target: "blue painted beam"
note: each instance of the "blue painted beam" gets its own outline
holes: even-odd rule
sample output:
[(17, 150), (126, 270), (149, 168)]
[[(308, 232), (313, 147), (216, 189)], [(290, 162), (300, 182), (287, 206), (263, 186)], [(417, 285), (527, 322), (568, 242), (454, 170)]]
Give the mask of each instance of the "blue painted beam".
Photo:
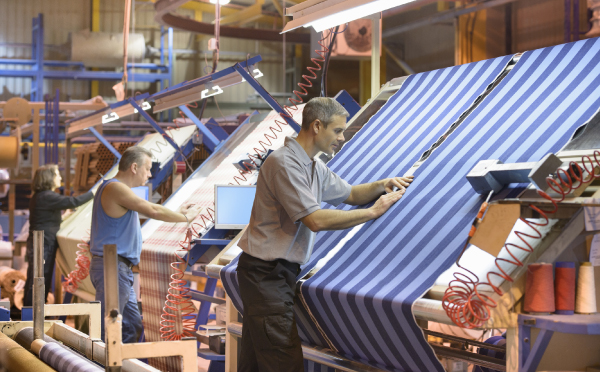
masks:
[[(73, 61), (45, 60), (43, 63), (44, 66), (53, 67), (70, 67), (87, 68), (83, 62)], [(128, 63), (127, 67), (128, 70), (135, 69), (141, 69), (158, 70), (168, 72), (168, 66), (163, 65), (159, 65), (151, 63)], [(36, 64), (36, 61), (32, 59), (0, 59), (0, 65), (27, 65), (31, 66)]]
[(93, 127), (89, 127), (88, 129), (103, 145), (107, 147), (109, 151), (114, 154), (117, 159), (121, 160), (121, 155), (101, 134)]
[(204, 136), (203, 143), (208, 147), (209, 151), (213, 152), (220, 142), (220, 140), (200, 121), (191, 111), (186, 105), (182, 105), (178, 108), (190, 119), (191, 119), (198, 129)]
[[(37, 77), (41, 74), (43, 79), (70, 79), (93, 80), (122, 80), (123, 73), (119, 72), (85, 71), (70, 70), (68, 71), (38, 71), (37, 69), (30, 70), (0, 70), (0, 76), (9, 77), (15, 77), (30, 78)], [(168, 73), (133, 73), (128, 75), (129, 79), (141, 82), (154, 82), (159, 80), (168, 79), (171, 75)]]
[(293, 119), (275, 99), (256, 81), (252, 75), (247, 72), (245, 68), (238, 63), (236, 63), (233, 67), (259, 94), (269, 105), (270, 107), (282, 116), (282, 117), (297, 133), (301, 131), (301, 126), (296, 123)]
[(129, 101), (132, 106), (137, 109), (139, 114), (143, 116), (154, 129), (163, 136), (168, 143), (177, 151), (175, 152), (180, 152), (180, 148), (164, 131), (154, 120), (148, 113), (141, 108), (133, 98), (129, 98)]
[(342, 90), (333, 98), (338, 102), (349, 112), (349, 116), (346, 120), (350, 120), (361, 108), (361, 107), (352, 97), (346, 90)]

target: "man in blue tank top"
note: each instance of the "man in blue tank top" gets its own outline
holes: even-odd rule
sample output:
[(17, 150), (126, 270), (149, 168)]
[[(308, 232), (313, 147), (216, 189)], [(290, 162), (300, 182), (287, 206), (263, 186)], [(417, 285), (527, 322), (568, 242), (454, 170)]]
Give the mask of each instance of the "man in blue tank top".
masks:
[(144, 185), (151, 176), (152, 154), (149, 150), (135, 146), (127, 149), (120, 159), (118, 174), (112, 179), (104, 181), (97, 191), (94, 200), (90, 241), (90, 249), (92, 256), (90, 278), (96, 290), (96, 300), (102, 303), (102, 337), (104, 341), (104, 317), (105, 313), (104, 294), (103, 245), (116, 244), (118, 256), (119, 310), (122, 317), (122, 343), (136, 343), (142, 331), (142, 322), (133, 285), (132, 266), (139, 264), (142, 245), (141, 229), (138, 212), (150, 218), (168, 222), (191, 222), (199, 215), (199, 208), (192, 206), (184, 206), (179, 213), (165, 207), (147, 201), (137, 196), (130, 188)]

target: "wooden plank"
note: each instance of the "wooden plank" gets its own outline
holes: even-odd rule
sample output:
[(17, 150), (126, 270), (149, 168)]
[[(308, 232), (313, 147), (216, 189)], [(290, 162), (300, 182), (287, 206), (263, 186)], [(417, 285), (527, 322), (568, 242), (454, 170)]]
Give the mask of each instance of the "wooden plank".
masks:
[(81, 174), (80, 178), (81, 182), (80, 181), (80, 186), (85, 187), (83, 188), (87, 187), (88, 174), (88, 170), (90, 157), (90, 153), (86, 152), (84, 155), (81, 170)]
[(74, 191), (78, 191), (80, 186), (81, 169), (83, 165), (83, 159), (85, 152), (83, 151), (79, 151), (83, 148), (76, 150), (80, 152), (78, 153), (77, 154), (77, 158), (75, 168), (75, 174), (73, 182), (73, 187)]

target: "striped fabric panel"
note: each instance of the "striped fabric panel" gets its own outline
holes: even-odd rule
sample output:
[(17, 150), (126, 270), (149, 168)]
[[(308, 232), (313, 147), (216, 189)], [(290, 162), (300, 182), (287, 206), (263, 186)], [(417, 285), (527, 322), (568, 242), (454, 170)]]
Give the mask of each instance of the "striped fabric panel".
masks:
[(95, 371), (99, 372), (104, 371), (104, 369), (81, 356), (69, 350), (58, 343), (49, 342), (40, 349), (40, 359), (53, 368), (60, 371), (71, 372), (82, 372)]
[[(162, 223), (154, 220), (152, 227), (153, 231), (149, 237), (144, 240), (140, 261), (141, 291), (143, 303), (143, 320), (146, 341), (161, 341), (160, 326), (161, 317), (171, 277), (174, 272), (170, 265), (175, 260), (174, 253), (179, 247), (179, 243), (185, 236), (186, 228), (185, 224)], [(245, 133), (246, 137), (230, 152), (224, 145), (222, 150), (224, 157), (220, 164), (207, 176), (200, 176), (199, 168), (180, 188), (171, 198), (177, 199), (177, 205), (168, 201), (164, 205), (174, 210), (185, 203), (193, 203), (204, 208), (214, 208), (214, 184), (237, 184), (233, 177), (240, 177), (239, 171), (233, 164), (243, 156), (252, 153), (254, 148), (261, 149), (260, 142), (264, 143), (267, 149), (276, 149), (282, 146), (286, 136), (292, 136), (295, 132), (290, 126), (282, 125), (281, 133), (277, 133), (277, 138), (272, 140), (270, 145), (264, 135), (274, 138), (272, 128), (276, 127), (275, 120), (283, 120), (273, 110), (252, 132)], [(181, 367), (179, 358), (171, 357), (169, 358), (153, 358), (149, 360), (150, 364), (156, 368), (163, 370), (176, 371)], [(294, 113), (294, 120), (301, 123), (302, 105)], [(240, 184), (249, 184), (249, 181), (239, 180)], [(234, 133), (227, 141), (233, 140)]]
[[(411, 312), (412, 304), (434, 284), (436, 278), (453, 263), (466, 239), (471, 223), (485, 197), (474, 193), (465, 176), (479, 160), (499, 159), (506, 163), (540, 160), (545, 154), (559, 150), (568, 140), (575, 128), (584, 123), (600, 108), (600, 43), (597, 38), (584, 41), (556, 46), (525, 53), (513, 69), (415, 174), (415, 181), (401, 200), (379, 219), (368, 223), (317, 273), (302, 285), (301, 293), (320, 326), (341, 354), (395, 371), (444, 371), (426, 341)], [(366, 143), (355, 141), (344, 150), (350, 160), (359, 159)], [(369, 173), (373, 168), (369, 164), (353, 170), (357, 173)], [(386, 130), (386, 136), (395, 137), (401, 135), (400, 130)], [(394, 167), (394, 160), (390, 159), (387, 164)]]
[[(328, 165), (338, 174), (352, 184), (370, 182), (393, 175), (403, 175), (420, 157), (475, 101), (498, 76), (512, 57), (509, 56), (410, 76), (394, 95), (344, 147)], [(313, 253), (309, 262), (304, 267), (300, 277), (304, 276), (310, 269), (345, 237), (349, 230), (318, 233)], [(303, 341), (313, 345), (328, 347), (327, 343), (310, 318), (309, 314), (300, 304), (296, 304), (296, 314), (299, 333)], [(236, 276), (237, 258), (221, 271), (221, 276), (224, 286), (237, 309), (242, 313), (242, 308)], [(343, 204), (337, 208), (347, 210), (354, 207)], [(323, 208), (335, 208), (324, 202)], [(373, 148), (379, 149), (375, 154)]]

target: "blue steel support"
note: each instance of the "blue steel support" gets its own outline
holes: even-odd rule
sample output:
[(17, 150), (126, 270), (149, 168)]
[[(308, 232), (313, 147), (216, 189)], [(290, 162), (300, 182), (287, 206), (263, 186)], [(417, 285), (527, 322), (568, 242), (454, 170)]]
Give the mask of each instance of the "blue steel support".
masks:
[(54, 98), (53, 107), (53, 130), (54, 128), (53, 137), (53, 144), (52, 163), (58, 164), (59, 140), (59, 125), (60, 127), (59, 118), (59, 107), (60, 103), (59, 90), (57, 87), (56, 94)]
[[(170, 75), (168, 83), (170, 87), (173, 84), (174, 80), (174, 64), (173, 41), (173, 30), (170, 26), (168, 29), (168, 49), (169, 71), (169, 75)], [(172, 112), (173, 111), (169, 110), (168, 115), (168, 121), (172, 123)]]
[(280, 104), (255, 80), (253, 76), (246, 71), (238, 62), (233, 67), (261, 96), (269, 105), (272, 109), (279, 113), (290, 126), (297, 132), (299, 132), (301, 128), (290, 116)]
[(44, 48), (44, 39), (43, 16), (40, 12), (37, 18), (33, 18), (32, 23), (32, 57), (34, 60), (33, 70), (34, 74), (32, 77), (31, 88), (31, 92), (30, 101), (43, 101), (43, 91), (44, 77), (43, 70)]
[(170, 145), (178, 152), (180, 152), (179, 146), (174, 142), (154, 120), (148, 113), (141, 108), (133, 98), (129, 98), (130, 103), (148, 122), (157, 132), (161, 134)]
[[(162, 24), (160, 27), (160, 61), (161, 65), (164, 65), (164, 32), (164, 27)], [(166, 88), (166, 85), (164, 80), (160, 80), (159, 83), (159, 91), (161, 91)], [(159, 121), (163, 122), (163, 113), (162, 110), (159, 114)], [(168, 67), (172, 69), (172, 65)]]
[(221, 127), (220, 127), (218, 122), (213, 118), (209, 118), (205, 125), (218, 139), (219, 141), (223, 141), (229, 137), (229, 134)]
[(342, 90), (333, 98), (338, 102), (348, 111), (349, 115), (346, 121), (348, 121), (362, 108), (352, 97), (346, 90)]
[[(198, 328), (208, 323), (209, 314), (212, 303), (208, 301), (204, 300), (205, 301), (201, 301), (200, 309), (199, 309), (196, 320), (195, 329), (198, 330)], [(217, 279), (211, 278), (207, 278), (203, 294), (213, 297), (217, 282)]]
[(121, 159), (121, 155), (98, 131), (93, 127), (89, 127), (88, 129), (103, 145), (107, 147), (109, 151), (114, 154), (116, 158), (120, 160)]
[[(526, 360), (524, 365), (520, 366), (519, 372), (535, 372), (550, 341), (554, 332), (550, 330), (545, 329), (541, 329), (539, 333), (535, 343), (532, 348)], [(531, 339), (529, 342), (531, 343)]]
[(208, 148), (212, 152), (214, 152), (215, 148), (219, 145), (220, 141), (191, 111), (186, 105), (182, 105), (178, 107), (196, 126), (201, 133), (204, 135), (203, 142)]

